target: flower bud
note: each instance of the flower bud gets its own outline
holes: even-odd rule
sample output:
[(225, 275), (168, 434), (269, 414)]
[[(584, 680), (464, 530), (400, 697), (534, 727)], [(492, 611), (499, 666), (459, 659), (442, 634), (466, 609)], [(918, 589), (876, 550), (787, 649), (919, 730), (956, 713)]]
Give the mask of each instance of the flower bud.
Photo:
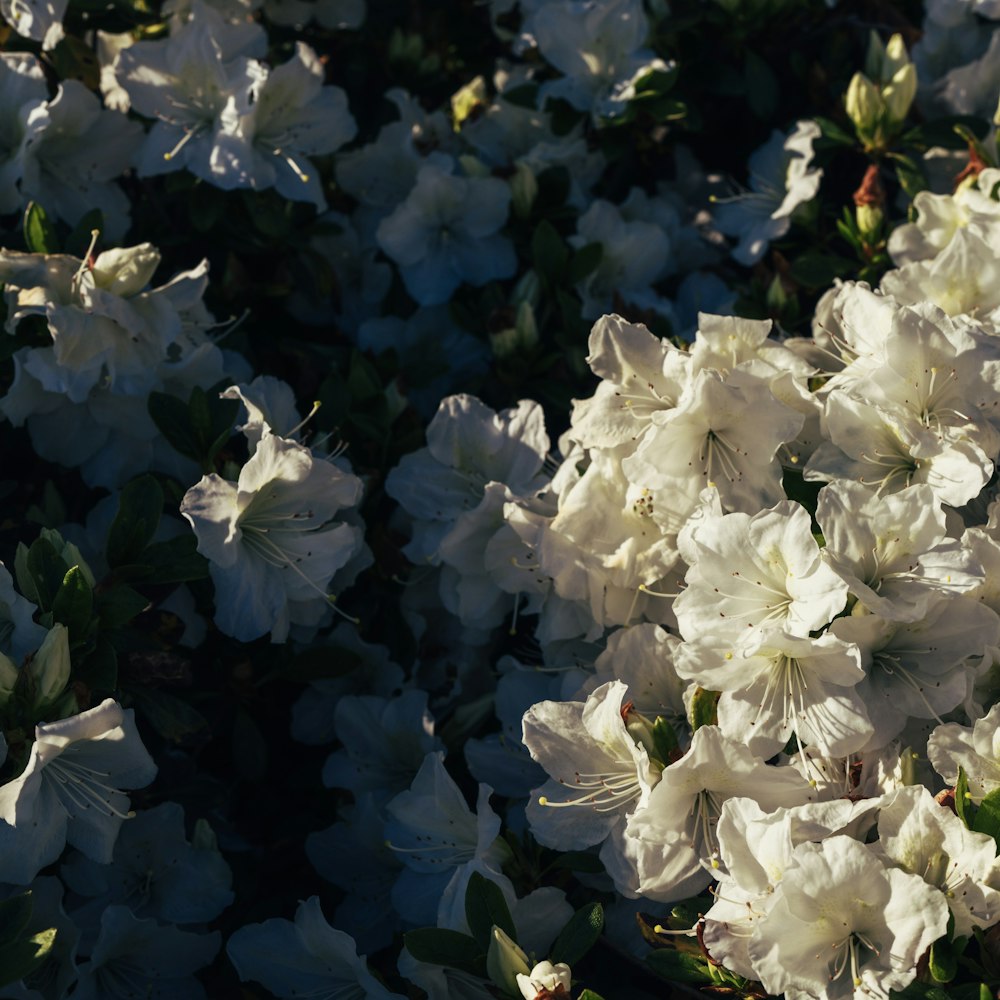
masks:
[(516, 995), (519, 989), (517, 976), (527, 975), (531, 972), (527, 957), (521, 948), (501, 929), (494, 925), (487, 955), (487, 973), (492, 982), (508, 993)]
[(877, 88), (867, 77), (860, 73), (855, 73), (849, 85), (845, 99), (845, 107), (848, 115), (854, 125), (859, 137), (864, 141), (873, 135), (885, 110), (885, 105)]
[(882, 71), (879, 76), (880, 81), (890, 80), (895, 77), (898, 72), (905, 67), (911, 65), (909, 56), (901, 34), (895, 33), (890, 39), (885, 48), (885, 54), (882, 65)]
[(870, 205), (858, 205), (856, 209), (856, 219), (858, 230), (866, 242), (870, 244), (877, 242), (884, 219), (884, 214), (878, 206)]
[(533, 171), (526, 164), (518, 163), (514, 174), (510, 180), (510, 185), (513, 211), (518, 218), (525, 218), (529, 216), (538, 192), (538, 185)]
[(0, 652), (0, 706), (6, 703), (13, 691), (18, 677), (18, 670), (16, 664), (5, 655)]
[(553, 964), (549, 961), (544, 961), (535, 965), (527, 975), (517, 974), (517, 985), (524, 1000), (538, 1000), (539, 994), (552, 998), (563, 997), (569, 998), (571, 985), (571, 969), (566, 963)]
[(883, 88), (882, 97), (885, 103), (888, 122), (892, 125), (898, 125), (904, 121), (909, 111), (915, 97), (917, 88), (917, 75), (916, 68), (912, 63), (908, 63), (895, 73), (890, 83)]
[(34, 703), (36, 707), (51, 704), (62, 694), (69, 680), (70, 674), (70, 655), (67, 629), (64, 625), (56, 623), (48, 633), (40, 648), (28, 662), (26, 666), (34, 691)]
[(122, 297), (132, 296), (141, 292), (149, 283), (161, 259), (159, 251), (150, 243), (144, 243), (134, 247), (113, 249), (100, 253), (94, 262), (92, 273), (96, 286)]
[(485, 79), (480, 75), (475, 78), (452, 95), (450, 100), (454, 129), (459, 130), (463, 122), (478, 108), (487, 103), (488, 99)]

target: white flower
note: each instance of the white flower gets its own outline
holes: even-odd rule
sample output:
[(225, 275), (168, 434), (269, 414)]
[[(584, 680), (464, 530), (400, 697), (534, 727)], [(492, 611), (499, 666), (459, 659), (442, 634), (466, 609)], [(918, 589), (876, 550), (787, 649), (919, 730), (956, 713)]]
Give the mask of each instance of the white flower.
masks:
[(714, 219), (722, 233), (741, 239), (732, 256), (740, 263), (749, 267), (761, 259), (772, 241), (784, 235), (790, 228), (792, 215), (799, 206), (816, 196), (822, 176), (822, 170), (811, 168), (814, 141), (822, 134), (817, 123), (803, 120), (786, 137), (775, 130), (770, 140), (751, 155), (749, 165), (751, 192), (721, 200), (715, 207)]
[(381, 249), (398, 264), (406, 288), (418, 303), (426, 306), (446, 302), (463, 281), (479, 287), (495, 279), (511, 277), (516, 269), (516, 258), (511, 242), (498, 233), (507, 220), (511, 192), (505, 182), (492, 177), (464, 177), (453, 175), (435, 163), (428, 163), (419, 170), (415, 186), (403, 203), (379, 224), (376, 238)]
[(976, 720), (971, 729), (956, 723), (949, 723), (938, 726), (932, 733), (928, 741), (928, 757), (935, 770), (953, 787), (957, 782), (959, 768), (963, 769), (967, 778), (971, 800), (978, 804), (988, 794), (1000, 787), (1000, 704), (996, 704), (983, 718)]
[(990, 927), (1000, 916), (1000, 867), (996, 858), (997, 844), (992, 836), (972, 831), (948, 808), (939, 804), (925, 787), (919, 785), (897, 789), (882, 805), (878, 820), (879, 842), (889, 859), (942, 891), (955, 921), (954, 938), (970, 936), (974, 927)]
[(519, 973), (516, 977), (517, 984), (524, 1000), (536, 1000), (540, 994), (546, 997), (553, 998), (564, 996), (568, 998), (572, 980), (571, 968), (565, 963), (554, 964), (548, 961), (544, 961), (535, 965), (527, 975)]
[(0, 788), (0, 880), (24, 884), (30, 882), (40, 868), (56, 859), (67, 842), (101, 864), (110, 864), (119, 828), (128, 815), (129, 799), (120, 789), (140, 788), (152, 782), (157, 770), (136, 730), (132, 710), (125, 710), (109, 698), (96, 707), (61, 721), (38, 725), (26, 766), (21, 775)]
[(247, 642), (270, 631), (273, 641), (284, 642), (291, 624), (297, 620), (295, 602), (327, 601), (327, 590), (335, 573), (362, 551), (362, 528), (333, 519), (344, 510), (356, 506), (362, 494), (361, 480), (328, 462), (315, 460), (307, 448), (266, 432), (235, 484), (212, 473), (186, 492), (180, 510), (191, 524), (198, 539), (198, 550), (210, 560), (210, 570), (215, 585), (216, 623), (223, 632)]
[(812, 535), (810, 517), (804, 508), (786, 500), (751, 517), (743, 513), (705, 516), (689, 536), (691, 566), (685, 578), (687, 586), (673, 604), (682, 636), (692, 638), (708, 633), (742, 646), (756, 639), (760, 629), (782, 629), (794, 636), (804, 637), (827, 624), (845, 606), (848, 588), (822, 560), (818, 545)]
[(54, 48), (65, 36), (62, 21), (68, 5), (68, 0), (0, 0), (0, 14), (16, 33), (26, 38), (41, 42), (43, 50), (48, 51)]
[(833, 1000), (886, 998), (891, 990), (900, 990), (915, 979), (917, 962), (933, 941), (947, 932), (948, 910), (942, 893), (914, 875), (884, 866), (869, 848), (846, 836), (832, 836), (819, 844), (803, 843), (794, 850), (794, 866), (786, 870), (780, 886), (780, 895), (765, 919), (756, 925), (747, 951), (755, 971), (768, 993)]
[(47, 102), (48, 93), (41, 65), (37, 58), (29, 53), (0, 53), (0, 212), (8, 214), (18, 211), (22, 204), (20, 185), (23, 169), (24, 148), (23, 143), (26, 132), (26, 119), (31, 109)]

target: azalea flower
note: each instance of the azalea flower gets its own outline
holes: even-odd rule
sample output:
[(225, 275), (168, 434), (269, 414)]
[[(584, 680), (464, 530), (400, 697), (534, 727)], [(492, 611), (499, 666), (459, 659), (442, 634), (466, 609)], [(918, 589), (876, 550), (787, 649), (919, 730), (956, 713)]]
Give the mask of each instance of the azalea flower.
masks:
[(292, 624), (308, 613), (295, 607), (300, 602), (328, 601), (327, 588), (336, 573), (360, 553), (364, 542), (361, 528), (334, 518), (360, 501), (362, 481), (331, 463), (315, 459), (306, 447), (266, 432), (235, 483), (211, 473), (186, 492), (180, 508), (198, 538), (198, 550), (208, 558), (215, 589), (216, 623), (223, 632), (247, 642), (271, 631), (272, 641), (284, 642)]

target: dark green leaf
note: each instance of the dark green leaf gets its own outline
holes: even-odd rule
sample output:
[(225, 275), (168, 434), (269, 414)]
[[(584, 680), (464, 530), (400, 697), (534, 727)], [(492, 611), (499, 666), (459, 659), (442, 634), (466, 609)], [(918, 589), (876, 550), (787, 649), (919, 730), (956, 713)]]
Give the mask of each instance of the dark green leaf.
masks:
[(536, 270), (554, 284), (560, 281), (569, 260), (569, 249), (553, 226), (544, 219), (537, 227), (532, 238), (532, 260)]
[(776, 112), (779, 94), (778, 82), (768, 63), (754, 52), (748, 50), (746, 54), (744, 73), (747, 101), (754, 114), (763, 121), (769, 121)]
[(93, 608), (93, 590), (79, 566), (74, 566), (68, 570), (54, 599), (52, 608), (55, 621), (60, 622), (69, 629), (71, 643), (81, 640), (89, 629)]
[[(18, 571), (18, 585), (23, 595), (38, 605), (42, 612), (51, 610), (55, 596), (61, 586), (69, 568), (52, 543), (44, 537), (39, 537), (25, 550), (23, 546), (18, 546), (18, 555), (22, 557), (23, 573)], [(21, 570), (16, 559), (15, 564), (17, 569)]]
[(153, 727), (165, 739), (176, 744), (184, 744), (189, 742), (195, 737), (208, 731), (209, 723), (202, 714), (180, 698), (157, 689), (136, 685), (128, 689), (135, 705)]
[(5, 946), (17, 940), (27, 927), (31, 917), (33, 907), (31, 891), (25, 891), (0, 902), (0, 946)]
[(658, 716), (655, 720), (653, 726), (653, 740), (657, 758), (664, 764), (672, 763), (679, 757), (680, 749), (675, 729), (668, 719)]
[(434, 928), (421, 928), (404, 933), (405, 946), (412, 956), (419, 961), (431, 964), (460, 969), (474, 974), (485, 975), (485, 954), (475, 939), (469, 935), (449, 930)]
[(595, 992), (589, 989), (584, 989), (579, 996), (578, 1000), (603, 1000), (605, 999)]
[(137, 562), (138, 558), (152, 538), (159, 524), (164, 502), (163, 491), (155, 478), (147, 474), (132, 480), (121, 491), (117, 513), (110, 527), (106, 548), (107, 564), (112, 568)]
[(469, 880), (465, 896), (465, 914), (471, 933), (484, 952), (488, 949), (493, 926), (500, 927), (516, 944), (517, 940), (515, 927), (502, 891), (498, 885), (477, 872), (473, 872)]
[(141, 553), (141, 561), (143, 568), (142, 578), (145, 582), (153, 584), (165, 584), (186, 582), (203, 579), (208, 576), (208, 561), (197, 550), (197, 540), (193, 534), (186, 534), (169, 540), (150, 545)]
[(493, 716), (495, 697), (491, 692), (458, 707), (445, 725), (441, 728), (440, 735), (446, 746), (459, 752), (467, 739), (476, 733), (486, 721)]
[(1000, 836), (1000, 789), (994, 789), (985, 796), (979, 805), (972, 823), (971, 829), (976, 832), (983, 833), (997, 840)]
[(535, 111), (537, 107), (538, 84), (528, 83), (504, 90), (500, 97), (506, 102)]
[(23, 218), (23, 231), (25, 242), (30, 252), (41, 254), (54, 254), (59, 252), (59, 245), (54, 228), (43, 208), (35, 202), (29, 202)]
[(192, 426), (187, 405), (177, 397), (159, 392), (150, 392), (147, 404), (149, 414), (156, 426), (173, 448), (181, 454), (200, 462), (202, 458), (200, 454), (200, 444)]
[(100, 592), (96, 595), (96, 606), (102, 627), (108, 629), (113, 629), (121, 627), (150, 607), (149, 599), (125, 584), (119, 583), (108, 589)]
[(581, 281), (593, 272), (599, 265), (603, 256), (603, 245), (599, 243), (591, 243), (582, 247), (574, 253), (569, 265), (568, 276), (570, 284), (575, 284)]
[(659, 975), (672, 982), (697, 983), (710, 982), (712, 978), (707, 963), (699, 956), (684, 952), (680, 952), (673, 948), (662, 948), (653, 951), (646, 958), (647, 964)]
[(362, 401), (384, 396), (384, 387), (376, 369), (359, 351), (353, 351), (351, 358), (348, 379), (348, 386), (353, 401)]
[(823, 137), (831, 142), (839, 145), (852, 146), (856, 145), (856, 139), (853, 133), (845, 130), (835, 122), (829, 119), (822, 117), (816, 117), (814, 120), (820, 127)]
[(100, 209), (95, 208), (87, 212), (73, 228), (66, 240), (65, 252), (82, 259), (91, 247), (94, 231), (103, 232), (104, 226), (103, 214)]
[(949, 941), (944, 937), (932, 943), (929, 954), (929, 970), (934, 979), (940, 983), (948, 983), (954, 978), (958, 971), (957, 957)]
[(57, 934), (57, 928), (51, 928), (35, 934), (29, 938), (0, 947), (0, 987), (23, 979), (40, 966), (52, 950)]
[(893, 157), (896, 162), (896, 174), (898, 182), (904, 191), (911, 199), (921, 191), (927, 188), (926, 178), (918, 164), (913, 159), (896, 153)]
[(833, 284), (835, 279), (851, 273), (856, 267), (856, 263), (848, 258), (813, 250), (805, 252), (795, 259), (791, 268), (791, 277), (799, 284), (812, 289), (826, 288)]
[(255, 720), (246, 712), (241, 709), (237, 709), (233, 725), (232, 740), (233, 758), (237, 771), (244, 780), (254, 782), (262, 780), (267, 773), (269, 753), (266, 740)]
[(558, 935), (550, 950), (550, 960), (554, 963), (564, 962), (572, 967), (585, 956), (598, 939), (603, 929), (604, 923), (603, 909), (600, 904), (595, 902), (579, 908)]
[(74, 676), (92, 691), (107, 694), (113, 693), (117, 687), (117, 653), (108, 636), (100, 636), (94, 651), (87, 656)]
[(563, 853), (553, 864), (554, 868), (597, 874), (604, 872), (605, 868), (597, 855), (584, 851), (573, 851)]
[(283, 679), (299, 683), (307, 683), (317, 680), (337, 678), (345, 675), (356, 669), (363, 662), (357, 653), (334, 644), (311, 648), (299, 654), (281, 674)]

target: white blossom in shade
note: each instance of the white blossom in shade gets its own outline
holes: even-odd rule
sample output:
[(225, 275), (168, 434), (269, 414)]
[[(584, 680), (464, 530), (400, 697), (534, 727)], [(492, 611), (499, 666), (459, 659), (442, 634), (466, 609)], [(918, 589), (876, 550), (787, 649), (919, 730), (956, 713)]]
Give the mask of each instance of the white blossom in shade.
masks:
[(82, 1000), (127, 1000), (139, 996), (167, 1000), (207, 1000), (207, 994), (193, 974), (210, 963), (218, 952), (221, 941), (220, 932), (203, 933), (183, 931), (172, 925), (159, 923), (153, 919), (137, 919), (126, 906), (108, 906), (101, 916), (100, 934), (87, 962), (79, 967), (80, 980), (72, 994)]
[(19, 188), (23, 168), (23, 142), (26, 132), (26, 119), (31, 109), (48, 101), (48, 91), (40, 61), (31, 53), (0, 53), (0, 212), (7, 214), (15, 212), (23, 205)]
[(816, 196), (822, 176), (822, 170), (811, 167), (814, 154), (813, 143), (821, 136), (819, 125), (811, 121), (801, 121), (787, 136), (775, 130), (768, 142), (753, 153), (749, 161), (749, 181), (750, 191), (717, 201), (713, 210), (713, 221), (724, 234), (740, 238), (732, 256), (741, 264), (751, 266), (762, 258), (771, 242), (788, 232), (794, 210)]
[(569, 996), (572, 982), (572, 971), (566, 963), (553, 963), (549, 961), (544, 961), (535, 965), (528, 974), (517, 973), (516, 982), (524, 1000), (537, 1000), (538, 996), (549, 997)]
[(227, 942), (226, 951), (241, 980), (258, 982), (278, 998), (311, 997), (336, 997), (340, 1000), (402, 1000), (400, 994), (390, 992), (371, 974), (363, 957), (359, 957), (354, 939), (349, 935), (330, 926), (324, 917), (318, 895), (299, 903), (294, 921), (274, 918), (238, 929)]
[(68, 0), (1, 0), (0, 5), (0, 14), (19, 36), (41, 42), (43, 51), (51, 51), (65, 36), (62, 21), (68, 5)]
[(279, 66), (261, 69), (261, 79), (255, 84), (254, 99), (245, 110), (230, 101), (220, 112), (221, 129), (217, 137), (217, 163), (225, 174), (240, 178), (240, 186), (249, 186), (258, 190), (273, 187), (283, 196), (292, 200), (312, 202), (320, 211), (326, 210), (326, 202), (316, 169), (309, 157), (331, 154), (355, 136), (357, 127), (348, 109), (346, 93), (340, 87), (324, 86), (324, 68), (315, 52), (303, 42), (297, 42), (294, 57)]
[(109, 241), (116, 241), (123, 236), (129, 225), (129, 201), (123, 190), (113, 182), (127, 170), (142, 139), (142, 126), (118, 112), (103, 109), (99, 99), (80, 82), (70, 79), (62, 82), (54, 98), (32, 108), (26, 117), (20, 189), (23, 203), (33, 200), (42, 204), (49, 213), (75, 226), (88, 211), (100, 209), (104, 221), (103, 234)]
[(901, 732), (909, 718), (941, 720), (941, 716), (963, 703), (972, 676), (987, 648), (996, 644), (1000, 633), (1000, 618), (989, 608), (973, 599), (958, 595), (938, 597), (928, 608), (921, 619), (907, 623), (888, 621), (876, 615), (849, 616), (835, 620), (830, 629), (836, 636), (859, 647), (868, 677), (858, 689), (868, 708), (875, 731), (869, 749), (875, 749), (884, 746)]
[(692, 563), (686, 575), (686, 587), (673, 604), (682, 636), (689, 638), (710, 634), (740, 646), (756, 639), (760, 629), (781, 629), (794, 636), (804, 637), (827, 624), (844, 608), (848, 588), (822, 560), (819, 547), (812, 535), (810, 518), (805, 509), (791, 501), (784, 501), (751, 517), (746, 514), (706, 515), (687, 539)]
[(868, 743), (874, 731), (857, 685), (866, 678), (857, 648), (827, 633), (815, 638), (791, 636), (779, 630), (767, 630), (738, 649), (709, 637), (682, 644), (675, 655), (679, 675), (707, 689), (722, 692), (718, 705), (718, 725), (724, 734), (734, 739), (743, 739), (753, 753), (765, 759), (780, 751), (794, 734), (800, 746), (812, 745), (828, 756), (842, 756), (859, 750)]
[(435, 922), (443, 895), (452, 881), (461, 879), (465, 868), (480, 861), (496, 871), (510, 855), (506, 842), (500, 838), (501, 820), (488, 804), (492, 789), (486, 785), (479, 785), (476, 812), (470, 810), (462, 793), (444, 767), (442, 751), (425, 756), (409, 789), (402, 791), (386, 805), (385, 839), (404, 866), (392, 891), (393, 904), (404, 919), (420, 925)]
[(870, 848), (849, 837), (837, 835), (816, 844), (807, 841), (794, 849), (794, 865), (783, 874), (779, 897), (764, 920), (756, 925), (747, 951), (755, 971), (768, 993), (833, 1000), (886, 1000), (890, 991), (902, 989), (916, 978), (916, 963), (933, 941), (947, 932), (948, 911), (943, 895), (916, 876), (884, 865)]
[[(516, 406), (497, 413), (472, 396), (466, 394), (445, 397), (427, 428), (427, 447), (405, 456), (386, 478), (386, 491), (416, 519), (413, 536), (404, 551), (413, 563), (439, 562), (438, 548), (463, 512), (478, 510), (483, 505), (488, 483), (501, 483), (517, 495), (532, 495), (548, 481), (542, 470), (549, 447), (542, 408), (536, 402), (522, 401)], [(493, 517), (488, 503), (483, 515)]]
[(966, 773), (971, 801), (977, 805), (988, 794), (1000, 787), (1000, 704), (993, 706), (985, 716), (975, 721), (971, 728), (955, 723), (940, 724), (929, 736), (927, 751), (928, 757), (936, 772), (952, 787), (957, 783), (959, 767)]
[[(803, 416), (776, 398), (765, 381), (748, 374), (727, 378), (713, 370), (697, 371), (674, 409), (653, 417), (654, 428), (644, 438), (635, 452), (621, 463), (629, 481), (655, 491), (666, 489), (690, 494), (708, 486), (716, 488), (727, 509), (754, 512), (783, 498), (781, 466), (776, 454), (781, 446), (796, 437), (803, 425)], [(752, 422), (745, 418), (749, 411), (756, 415)]]
[(180, 511), (191, 524), (198, 541), (198, 550), (209, 559), (211, 576), (215, 585), (216, 623), (223, 632), (245, 642), (270, 632), (273, 641), (282, 642), (300, 613), (294, 602), (329, 601), (327, 590), (336, 573), (358, 555), (363, 546), (363, 529), (336, 518), (360, 502), (362, 481), (331, 463), (314, 459), (308, 448), (266, 432), (235, 483), (212, 473), (186, 492)]
[(929, 191), (918, 192), (911, 203), (917, 214), (916, 220), (897, 226), (890, 235), (888, 242), (889, 253), (898, 268), (915, 261), (931, 260), (943, 251), (961, 230), (968, 228), (987, 240), (997, 238), (997, 225), (1000, 221), (1000, 203), (990, 197), (990, 193), (1000, 180), (1000, 169), (987, 167), (979, 175), (959, 185), (953, 194), (936, 194)]
[(616, 680), (595, 689), (584, 701), (547, 701), (536, 704), (524, 715), (523, 741), (533, 757), (546, 771), (551, 779), (532, 794), (526, 811), (534, 835), (541, 844), (560, 850), (580, 849), (602, 843), (627, 815), (644, 804), (659, 778), (660, 765), (650, 759), (646, 749), (627, 729), (627, 686)]
[(246, 422), (235, 426), (246, 438), (249, 451), (252, 456), (264, 435), (269, 432), (277, 434), (285, 439), (298, 440), (298, 433), (302, 423), (295, 399), (294, 391), (289, 384), (273, 376), (263, 375), (255, 378), (249, 384), (232, 386), (220, 393), (220, 398), (238, 400), (242, 405)]
[(544, 92), (549, 95), (562, 97), (578, 109), (591, 111), (595, 120), (623, 113), (639, 78), (654, 70), (667, 71), (669, 66), (644, 47), (650, 27), (640, 0), (558, 0), (542, 5), (531, 20), (535, 43), (546, 60), (565, 75), (563, 79), (547, 86)]
[(959, 507), (976, 497), (989, 480), (994, 468), (993, 460), (973, 440), (956, 435), (944, 437), (926, 426), (915, 416), (903, 410), (883, 408), (853, 397), (844, 391), (834, 390), (827, 397), (823, 418), (823, 427), (828, 440), (820, 445), (809, 460), (803, 473), (805, 479), (811, 481), (853, 480), (870, 487), (880, 496), (898, 492), (915, 483), (927, 483), (941, 503)]
[(602, 252), (598, 266), (576, 285), (582, 300), (582, 316), (592, 320), (612, 308), (616, 297), (635, 307), (654, 310), (673, 319), (669, 304), (652, 290), (651, 286), (668, 275), (674, 266), (674, 253), (668, 233), (650, 218), (627, 220), (616, 205), (603, 199), (596, 199), (578, 219), (576, 233), (568, 239), (571, 246), (578, 248), (592, 244), (600, 244)]
[(61, 721), (38, 725), (24, 772), (0, 789), (0, 880), (23, 884), (30, 882), (40, 868), (56, 859), (67, 842), (97, 862), (110, 863), (119, 828), (128, 817), (129, 799), (121, 789), (140, 788), (152, 782), (157, 770), (136, 729), (133, 714), (109, 698), (96, 707)]
[(33, 616), (38, 607), (15, 590), (12, 576), (4, 565), (0, 562), (0, 653), (10, 664), (10, 671), (16, 670), (30, 653), (34, 653), (41, 645), (46, 637), (46, 629), (34, 621)]
[(673, 901), (693, 895), (711, 883), (710, 869), (701, 862), (719, 857), (716, 827), (724, 801), (732, 797), (749, 795), (766, 810), (802, 804), (815, 797), (811, 786), (794, 768), (769, 766), (752, 754), (745, 744), (726, 737), (717, 726), (703, 726), (695, 731), (688, 751), (679, 760), (666, 767), (645, 802), (629, 816), (625, 832), (626, 842), (638, 841), (649, 849), (639, 852), (637, 860), (638, 890), (641, 895), (662, 901)]
[(434, 305), (447, 301), (462, 282), (481, 287), (493, 280), (511, 277), (516, 272), (516, 257), (512, 243), (498, 232), (506, 223), (510, 201), (510, 189), (506, 183), (494, 177), (465, 177), (452, 174), (437, 164), (429, 163), (420, 168), (414, 187), (404, 202), (379, 224), (376, 234), (378, 245), (398, 266), (408, 292), (421, 305)]
[(996, 857), (997, 846), (993, 836), (969, 830), (953, 811), (938, 803), (923, 785), (900, 788), (883, 801), (878, 820), (879, 844), (889, 859), (906, 871), (923, 878), (927, 883), (940, 889), (955, 920), (954, 938), (970, 936), (974, 927), (985, 928), (995, 923), (1000, 915), (1000, 867)]
[(428, 693), (410, 688), (392, 699), (369, 695), (343, 695), (333, 711), (333, 729), (344, 746), (330, 755), (323, 768), (322, 779), (325, 786), (349, 789), (356, 797), (370, 792), (382, 801), (404, 790), (410, 783), (427, 754), (442, 748), (441, 740), (434, 734), (434, 720), (427, 707)]
[(133, 111), (155, 120), (136, 158), (138, 176), (152, 176), (184, 168), (206, 181), (226, 187), (240, 186), (241, 176), (218, 157), (217, 141), (223, 109), (240, 114), (247, 113), (264, 76), (264, 67), (254, 58), (264, 55), (267, 35), (259, 25), (245, 20), (238, 24), (228, 24), (217, 10), (198, 0), (193, 0), (190, 17), (165, 40), (140, 41), (120, 51), (114, 63), (115, 77), (129, 97)]
[(853, 594), (868, 611), (894, 621), (915, 621), (923, 615), (929, 603), (942, 593), (965, 593), (977, 587), (983, 579), (983, 570), (966, 543), (947, 537), (944, 512), (932, 489), (926, 484), (917, 484), (900, 493), (880, 497), (862, 485), (843, 480), (824, 487), (819, 495), (815, 517), (824, 535), (823, 558), (847, 584)]

